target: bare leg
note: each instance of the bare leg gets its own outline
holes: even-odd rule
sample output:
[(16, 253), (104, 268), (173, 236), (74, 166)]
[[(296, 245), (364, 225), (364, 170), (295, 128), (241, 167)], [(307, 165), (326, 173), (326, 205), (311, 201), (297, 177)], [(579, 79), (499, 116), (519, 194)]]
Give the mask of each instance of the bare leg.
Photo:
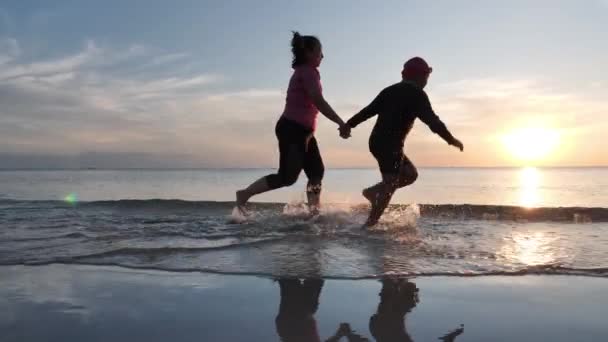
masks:
[(365, 227), (373, 226), (376, 224), (388, 205), (393, 194), (397, 188), (397, 182), (398, 176), (391, 174), (383, 174), (383, 181), (363, 191), (364, 195), (371, 202), (371, 208), (369, 216), (364, 226)]
[(314, 214), (318, 214), (320, 209), (321, 183), (316, 181), (311, 181), (309, 180), (306, 191), (307, 195), (308, 204), (310, 212)]
[(372, 204), (372, 203), (375, 199), (375, 195), (374, 186), (370, 186), (369, 188), (366, 188), (362, 190), (362, 194), (365, 199)]
[(389, 203), (394, 193), (397, 189), (411, 184), (417, 179), (418, 175), (416, 168), (410, 160), (404, 155), (403, 156), (397, 173), (382, 173), (382, 182), (363, 190), (362, 194), (371, 204), (371, 210), (367, 221), (364, 226), (365, 227), (372, 226), (376, 224), (382, 215)]
[(238, 207), (244, 206), (251, 197), (257, 194), (263, 193), (272, 190), (268, 184), (266, 177), (262, 177), (253, 183), (248, 187), (244, 189), (240, 190), (236, 192), (236, 203)]
[(418, 176), (415, 166), (406, 157), (399, 170), (399, 174), (382, 174), (383, 181), (369, 188), (363, 190), (363, 196), (369, 200), (371, 204), (371, 209), (370, 214), (365, 226), (372, 226), (376, 224), (388, 205), (393, 195), (396, 190), (414, 183)]
[(309, 140), (303, 163), (303, 170), (308, 178), (308, 182), (306, 190), (308, 202), (309, 210), (313, 215), (318, 214), (320, 209), (320, 198), (323, 178), (325, 169), (316, 138), (313, 135)]
[(382, 182), (381, 182), (362, 190), (362, 195), (373, 205), (376, 200), (378, 192), (382, 189), (383, 185), (384, 186)]

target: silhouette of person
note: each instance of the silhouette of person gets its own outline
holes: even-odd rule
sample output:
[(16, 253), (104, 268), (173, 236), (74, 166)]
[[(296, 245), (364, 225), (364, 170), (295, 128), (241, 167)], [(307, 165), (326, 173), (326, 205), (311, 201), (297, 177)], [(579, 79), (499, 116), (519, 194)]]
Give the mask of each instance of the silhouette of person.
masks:
[[(319, 298), (324, 282), (321, 278), (313, 278), (301, 280), (296, 278), (281, 278), (277, 280), (280, 288), (280, 301), (278, 313), (275, 320), (277, 333), (283, 342), (320, 342), (321, 339), (318, 332), (316, 320), (314, 316), (319, 306)], [(407, 332), (405, 322), (405, 316), (419, 303), (418, 290), (415, 284), (405, 279), (384, 278), (382, 282), (382, 288), (380, 294), (380, 302), (376, 313), (370, 318), (369, 327), (371, 333), (377, 342), (388, 342), (397, 341), (402, 342), (413, 341)], [(337, 342), (343, 337), (350, 342), (365, 342), (369, 340), (353, 331), (348, 323), (341, 323), (334, 335), (324, 341), (329, 342)], [(461, 327), (439, 338), (444, 341), (452, 341), (464, 331), (462, 324)]]
[(252, 196), (295, 184), (302, 170), (306, 175), (309, 181), (306, 189), (308, 203), (312, 212), (319, 211), (320, 197), (325, 168), (315, 134), (319, 112), (339, 126), (340, 134), (343, 138), (348, 138), (350, 129), (324, 98), (321, 83), (321, 77), (318, 69), (324, 57), (321, 42), (316, 36), (302, 35), (294, 31), (291, 43), (293, 56), (292, 63), (293, 73), (288, 86), (284, 110), (275, 127), (275, 132), (278, 142), (280, 160), (277, 173), (260, 178), (246, 188), (236, 192), (236, 205), (241, 211)]
[(415, 284), (405, 279), (398, 279), (384, 278), (382, 281), (382, 288), (379, 294), (380, 300), (376, 313), (370, 318), (369, 327), (372, 336), (379, 342), (383, 342), (398, 341), (402, 342), (407, 341), (413, 341), (407, 332), (405, 324), (405, 316), (416, 306), (419, 301), (418, 294), (418, 289)]
[[(369, 326), (371, 334), (375, 338), (377, 342), (387, 342), (398, 341), (400, 342), (413, 341), (407, 332), (405, 321), (406, 315), (414, 309), (419, 302), (419, 290), (414, 283), (404, 279), (383, 278), (382, 281), (382, 288), (380, 294), (380, 302), (376, 313), (370, 319)], [(461, 335), (464, 331), (464, 327), (462, 324), (460, 327), (441, 337), (438, 339), (445, 341), (454, 341), (457, 336)]]
[[(314, 317), (319, 305), (319, 298), (324, 282), (322, 279), (314, 278), (301, 280), (296, 278), (282, 278), (278, 280), (280, 288), (280, 300), (279, 311), (275, 321), (277, 332), (282, 342), (320, 342), (321, 340), (318, 333), (316, 321)], [(338, 328), (335, 334), (327, 339), (326, 342), (338, 342), (343, 336), (350, 342), (366, 342), (368, 340), (354, 332), (347, 323), (341, 323)]]
[(278, 314), (275, 320), (276, 329), (281, 341), (288, 342), (320, 342), (316, 321), (314, 317), (319, 305), (319, 298), (324, 282), (322, 279), (308, 279), (302, 280), (295, 278), (284, 278), (278, 280), (280, 291), (280, 302)]
[(378, 117), (369, 139), (369, 150), (377, 161), (382, 175), (382, 181), (363, 190), (362, 194), (371, 203), (371, 210), (368, 219), (365, 224), (366, 227), (374, 226), (382, 215), (396, 190), (413, 184), (418, 179), (418, 171), (410, 159), (404, 154), (403, 149), (406, 138), (410, 132), (416, 119), (420, 119), (449, 144), (463, 151), (464, 145), (450, 133), (446, 126), (435, 113), (424, 89), (428, 82), (432, 69), (425, 60), (419, 57), (415, 57), (408, 60), (404, 65), (402, 72), (402, 81), (383, 89), (374, 100), (366, 107), (347, 121), (346, 128), (340, 128), (342, 137), (346, 138), (350, 136), (351, 129), (374, 116)]

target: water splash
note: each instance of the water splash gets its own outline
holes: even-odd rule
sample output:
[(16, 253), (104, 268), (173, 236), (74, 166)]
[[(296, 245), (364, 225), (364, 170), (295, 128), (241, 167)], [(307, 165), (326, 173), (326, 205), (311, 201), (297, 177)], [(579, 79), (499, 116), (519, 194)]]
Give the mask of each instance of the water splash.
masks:
[(371, 229), (375, 231), (411, 231), (418, 232), (417, 227), (417, 222), (420, 217), (420, 207), (416, 204), (412, 204), (410, 205), (393, 208), (386, 210), (378, 224)]
[(228, 217), (228, 223), (233, 224), (241, 224), (247, 222), (251, 214), (244, 209), (237, 206), (235, 206), (232, 211), (232, 212)]

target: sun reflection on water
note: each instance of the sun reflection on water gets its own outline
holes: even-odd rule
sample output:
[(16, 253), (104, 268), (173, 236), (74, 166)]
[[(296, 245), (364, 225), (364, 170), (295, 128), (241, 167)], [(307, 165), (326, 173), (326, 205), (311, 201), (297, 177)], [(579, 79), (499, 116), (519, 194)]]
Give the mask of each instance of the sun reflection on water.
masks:
[(526, 167), (521, 170), (519, 175), (520, 185), (519, 204), (524, 207), (528, 207), (529, 208), (537, 206), (540, 202), (539, 186), (541, 178), (541, 174), (536, 168), (532, 167)]
[(517, 232), (510, 237), (502, 248), (500, 254), (507, 259), (515, 262), (533, 266), (534, 265), (538, 265), (549, 264), (555, 262), (557, 257), (552, 249), (552, 243), (554, 242), (555, 238), (549, 236), (543, 232), (533, 232), (529, 233)]

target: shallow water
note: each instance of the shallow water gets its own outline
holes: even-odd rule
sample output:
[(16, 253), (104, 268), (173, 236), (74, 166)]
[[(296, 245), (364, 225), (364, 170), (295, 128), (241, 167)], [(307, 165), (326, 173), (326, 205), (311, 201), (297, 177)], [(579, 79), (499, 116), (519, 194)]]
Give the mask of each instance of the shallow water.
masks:
[(608, 223), (579, 223), (559, 221), (562, 211), (582, 209), (557, 208), (556, 221), (540, 219), (534, 222), (500, 217), (497, 213), (519, 210), (526, 213), (535, 209), (488, 206), (472, 210), (465, 206), (438, 206), (398, 205), (390, 207), (378, 226), (371, 230), (360, 229), (369, 209), (362, 205), (326, 205), (319, 216), (309, 216), (304, 203), (278, 204), (253, 204), (247, 217), (236, 220), (232, 213), (234, 203), (154, 200), (65, 203), (57, 201), (21, 201), (1, 200), (0, 264), (7, 265), (60, 263), (106, 265), (174, 271), (198, 271), (279, 276), (358, 278), (377, 277), (387, 275), (474, 275), (539, 273), (544, 274), (573, 274), (606, 277), (608, 273)]

